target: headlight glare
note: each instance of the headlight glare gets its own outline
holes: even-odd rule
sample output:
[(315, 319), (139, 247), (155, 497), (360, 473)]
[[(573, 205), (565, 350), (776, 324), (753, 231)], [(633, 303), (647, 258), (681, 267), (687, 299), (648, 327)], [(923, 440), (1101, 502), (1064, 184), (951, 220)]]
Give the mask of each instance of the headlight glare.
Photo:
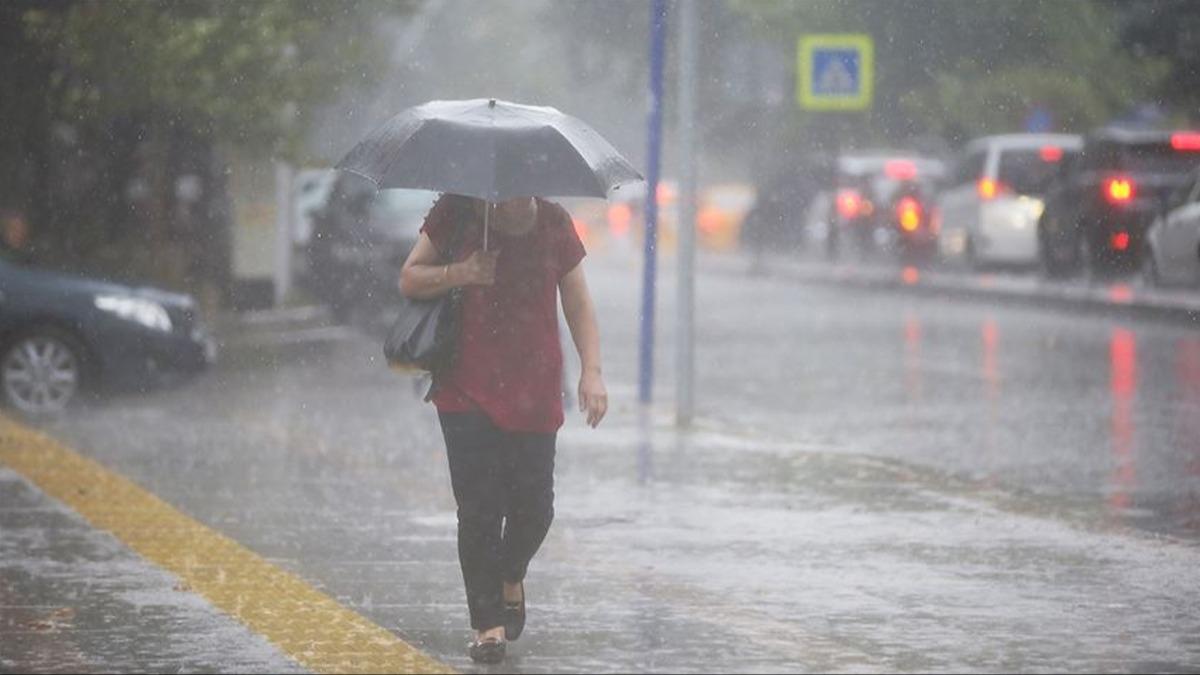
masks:
[(102, 295), (96, 297), (94, 303), (98, 309), (113, 314), (122, 319), (137, 323), (148, 328), (165, 332), (170, 332), (173, 327), (170, 317), (165, 308), (158, 303), (146, 299), (127, 296)]

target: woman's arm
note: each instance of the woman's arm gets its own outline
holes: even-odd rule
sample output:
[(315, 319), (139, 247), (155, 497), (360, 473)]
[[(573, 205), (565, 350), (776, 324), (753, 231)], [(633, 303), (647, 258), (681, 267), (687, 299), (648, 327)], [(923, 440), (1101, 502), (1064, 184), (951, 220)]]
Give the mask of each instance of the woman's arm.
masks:
[(559, 286), (564, 314), (581, 361), (581, 372), (578, 395), (580, 410), (587, 413), (587, 423), (595, 429), (607, 412), (607, 394), (602, 375), (598, 326), (592, 301), (581, 263), (560, 279)]
[(450, 264), (442, 263), (440, 254), (428, 236), (423, 232), (402, 267), (399, 283), (401, 293), (407, 297), (417, 299), (430, 299), (445, 293), (453, 288), (471, 285), (490, 285), (494, 282), (496, 262), (498, 251), (483, 252), (477, 251), (464, 261)]

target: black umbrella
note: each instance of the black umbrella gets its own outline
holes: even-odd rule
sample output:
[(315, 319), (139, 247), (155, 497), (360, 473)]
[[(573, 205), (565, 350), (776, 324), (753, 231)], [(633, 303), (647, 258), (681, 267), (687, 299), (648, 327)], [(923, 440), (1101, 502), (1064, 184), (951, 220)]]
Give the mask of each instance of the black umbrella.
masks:
[[(643, 178), (605, 139), (583, 122), (550, 107), (531, 106), (490, 99), (476, 99), (463, 101), (434, 101), (400, 112), (357, 144), (336, 166), (374, 181), (379, 189), (400, 188), (426, 189), (477, 197), (492, 203), (523, 196), (580, 196), (606, 198), (611, 190)], [(491, 209), (485, 209), (485, 249), (487, 212)]]

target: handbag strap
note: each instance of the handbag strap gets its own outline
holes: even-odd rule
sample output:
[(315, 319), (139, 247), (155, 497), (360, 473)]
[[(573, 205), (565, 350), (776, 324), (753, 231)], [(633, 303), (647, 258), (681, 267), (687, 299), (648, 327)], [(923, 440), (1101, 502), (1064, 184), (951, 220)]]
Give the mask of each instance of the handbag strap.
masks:
[[(465, 238), (469, 219), (474, 215), (470, 210), (471, 203), (467, 197), (454, 198), (456, 203), (454, 215), (455, 224), (450, 244), (444, 254), (444, 259), (449, 263), (454, 263), (456, 255)], [(424, 402), (431, 402), (439, 383), (439, 373), (431, 371), (429, 387), (424, 397)], [(462, 288), (452, 288), (449, 293), (451, 302), (455, 304), (460, 303)]]

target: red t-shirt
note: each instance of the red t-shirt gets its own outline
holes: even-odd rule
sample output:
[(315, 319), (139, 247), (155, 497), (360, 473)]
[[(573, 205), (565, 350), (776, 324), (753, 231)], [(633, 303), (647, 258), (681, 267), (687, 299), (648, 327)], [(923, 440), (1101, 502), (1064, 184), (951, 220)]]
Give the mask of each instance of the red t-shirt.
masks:
[[(461, 331), (456, 362), (451, 371), (441, 374), (432, 400), (440, 412), (483, 411), (501, 430), (544, 433), (556, 432), (564, 420), (562, 400), (562, 355), (559, 336), (557, 302), (559, 280), (581, 262), (586, 253), (567, 211), (560, 205), (538, 198), (536, 225), (529, 233), (512, 237), (490, 228), (489, 249), (499, 251), (494, 285), (464, 287)], [(470, 216), (454, 257), (461, 262), (483, 246), (483, 211), (461, 196), (443, 194), (428, 213), (422, 230), (440, 252), (452, 245), (457, 217)]]

